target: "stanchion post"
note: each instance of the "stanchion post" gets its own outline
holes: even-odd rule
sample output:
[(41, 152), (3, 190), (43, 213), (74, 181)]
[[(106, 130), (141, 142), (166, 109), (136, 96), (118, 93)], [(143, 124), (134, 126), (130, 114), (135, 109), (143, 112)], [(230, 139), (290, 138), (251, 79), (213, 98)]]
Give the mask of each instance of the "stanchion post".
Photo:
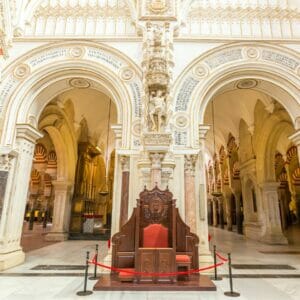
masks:
[(34, 217), (35, 212), (33, 208), (30, 212), (29, 223), (29, 230), (33, 230), (34, 222), (35, 215)]
[(96, 244), (95, 257), (94, 272), (93, 276), (89, 277), (90, 280), (96, 280), (100, 278), (100, 276), (97, 276), (97, 270), (98, 254), (98, 244)]
[(48, 215), (48, 211), (46, 209), (44, 213), (43, 224), (43, 228), (47, 228)]
[[(211, 280), (217, 281), (222, 280), (222, 277), (218, 277), (217, 274), (217, 267), (215, 267), (214, 270), (214, 278)], [(214, 265), (218, 264), (217, 263), (216, 254), (216, 245), (213, 245), (214, 261)]]
[(228, 253), (228, 261), (229, 277), (230, 287), (230, 291), (224, 292), (224, 295), (232, 297), (239, 297), (240, 295), (240, 293), (236, 292), (233, 291), (232, 273), (231, 264), (231, 255), (232, 254)]
[(89, 263), (89, 251), (87, 251), (86, 260), (85, 272), (84, 281), (84, 287), (83, 291), (80, 291), (76, 293), (79, 296), (85, 296), (90, 295), (94, 292), (90, 291), (87, 291), (87, 282)]

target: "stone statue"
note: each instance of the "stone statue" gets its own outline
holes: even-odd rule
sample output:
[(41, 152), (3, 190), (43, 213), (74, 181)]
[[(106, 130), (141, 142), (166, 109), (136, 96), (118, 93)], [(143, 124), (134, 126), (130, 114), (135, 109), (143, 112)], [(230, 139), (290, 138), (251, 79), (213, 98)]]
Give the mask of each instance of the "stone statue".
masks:
[(156, 92), (152, 92), (150, 97), (149, 104), (149, 115), (151, 122), (151, 130), (154, 131), (160, 131), (166, 117), (166, 100), (162, 90), (157, 90)]

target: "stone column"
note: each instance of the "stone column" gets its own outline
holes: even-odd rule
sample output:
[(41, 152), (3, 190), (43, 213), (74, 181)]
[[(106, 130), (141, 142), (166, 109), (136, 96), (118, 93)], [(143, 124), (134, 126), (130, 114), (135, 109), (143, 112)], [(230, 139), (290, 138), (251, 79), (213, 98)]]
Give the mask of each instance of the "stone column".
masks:
[(243, 234), (243, 225), (242, 214), (240, 206), (241, 193), (239, 192), (234, 192), (235, 201), (236, 209), (236, 219), (237, 233), (239, 234)]
[[(207, 266), (213, 264), (213, 259), (209, 248), (208, 235), (207, 205), (207, 186), (205, 168), (205, 162), (204, 158), (205, 148), (205, 136), (210, 126), (200, 125), (198, 129), (199, 129), (199, 151), (198, 155), (199, 159), (199, 163), (197, 169), (196, 168), (197, 173), (196, 182), (198, 183), (196, 198), (198, 204), (196, 216), (197, 216), (197, 229), (196, 233), (198, 234), (200, 240), (199, 247), (199, 263), (201, 267)], [(203, 272), (208, 274), (212, 273), (212, 269), (211, 271)]]
[[(25, 256), (20, 245), (20, 241), (22, 233), (23, 222), (29, 184), (35, 141), (43, 136), (35, 128), (26, 124), (16, 125), (16, 151), (12, 151), (17, 158), (11, 160), (12, 164), (7, 169), (7, 177), (6, 188), (5, 183), (2, 179), (2, 184), (5, 191), (2, 200), (3, 205), (2, 210), (2, 216), (0, 222), (0, 271), (15, 266), (24, 262)], [(4, 161), (10, 161), (10, 154), (4, 153), (5, 158)], [(2, 172), (3, 170), (3, 158), (2, 160)]]
[(225, 217), (226, 215), (227, 229), (228, 231), (232, 231), (232, 214), (231, 197), (231, 193), (226, 193), (224, 197), (224, 201), (226, 201), (226, 208)]
[(48, 241), (63, 241), (68, 239), (69, 226), (70, 222), (71, 206), (72, 193), (73, 185), (71, 182), (65, 181), (53, 181), (52, 183), (54, 187), (54, 193), (55, 197), (54, 198), (53, 219), (51, 232), (48, 233), (45, 238)]
[(213, 226), (216, 227), (218, 226), (218, 207), (217, 198), (214, 197), (212, 201), (213, 201)]
[(222, 229), (224, 229), (224, 210), (223, 206), (225, 205), (223, 205), (224, 199), (222, 195), (221, 196), (217, 198), (218, 204), (218, 209), (219, 215), (218, 213), (219, 219), (219, 227)]
[(190, 155), (185, 155), (185, 171), (184, 175), (185, 183), (185, 220), (186, 222), (189, 226), (192, 232), (196, 232), (196, 217), (195, 184), (195, 167), (197, 159), (197, 155), (192, 154)]
[(121, 195), (120, 216), (120, 229), (127, 222), (128, 218), (128, 204), (129, 198), (129, 174), (130, 176), (129, 169), (129, 163), (130, 161), (129, 156), (124, 155), (120, 157), (120, 159), (122, 170), (122, 180)]
[(151, 152), (149, 155), (151, 162), (151, 185), (150, 189), (151, 189), (156, 185), (159, 187), (161, 187), (161, 180), (162, 168), (161, 163), (164, 157), (164, 154), (159, 152)]
[(280, 212), (281, 220), (282, 230), (285, 230), (287, 227), (286, 213), (285, 200), (286, 194), (285, 196), (286, 191), (284, 187), (279, 187), (278, 192), (278, 196), (280, 208)]
[(278, 191), (277, 191), (279, 183), (277, 182), (266, 182), (261, 185), (262, 193), (262, 200), (264, 208), (265, 213), (266, 229), (264, 236), (262, 237), (262, 241), (271, 244), (288, 244), (287, 238), (283, 235), (281, 227), (280, 215), (278, 197)]

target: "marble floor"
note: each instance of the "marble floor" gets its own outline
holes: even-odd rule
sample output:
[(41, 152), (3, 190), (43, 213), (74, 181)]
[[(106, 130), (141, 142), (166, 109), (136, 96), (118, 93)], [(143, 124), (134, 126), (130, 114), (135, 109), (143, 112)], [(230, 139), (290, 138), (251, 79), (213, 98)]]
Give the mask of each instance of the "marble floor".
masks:
[[(279, 300), (300, 299), (300, 247), (297, 243), (287, 246), (271, 246), (248, 240), (241, 235), (216, 228), (210, 228), (212, 239), (211, 243), (216, 245), (219, 252), (224, 255), (228, 252), (232, 253), (232, 264), (242, 264), (273, 265), (272, 269), (246, 269), (233, 269), (234, 279), (234, 290), (241, 293), (239, 299), (248, 300)], [(22, 265), (13, 268), (0, 273), (0, 300), (17, 299), (78, 299), (82, 297), (76, 296), (76, 292), (83, 289), (83, 271), (80, 265), (84, 264), (86, 251), (93, 253), (95, 246), (95, 241), (67, 241), (49, 245), (43, 244), (42, 248), (29, 251), (26, 255), (26, 262)], [(90, 296), (83, 297), (88, 299), (105, 299), (152, 300), (165, 300), (169, 299), (176, 300), (187, 300), (202, 299), (212, 300), (229, 299), (223, 293), (229, 290), (229, 281), (227, 277), (227, 264), (219, 267), (219, 274), (224, 275), (223, 280), (215, 282), (217, 288), (217, 292), (99, 292), (95, 292)], [(101, 261), (107, 253), (107, 242), (99, 241), (99, 253)], [(75, 267), (57, 270), (43, 268), (35, 268), (40, 265), (54, 266), (59, 265), (71, 265)], [(279, 265), (287, 265), (295, 269), (280, 269), (275, 267)], [(88, 280), (88, 289), (92, 289), (95, 281)]]

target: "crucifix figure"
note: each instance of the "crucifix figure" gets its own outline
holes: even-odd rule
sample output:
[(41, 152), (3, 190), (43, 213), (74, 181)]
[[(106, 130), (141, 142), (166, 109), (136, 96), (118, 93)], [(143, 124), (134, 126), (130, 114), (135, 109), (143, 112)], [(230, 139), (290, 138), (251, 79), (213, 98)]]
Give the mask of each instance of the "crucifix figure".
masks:
[(151, 128), (152, 131), (160, 131), (164, 119), (166, 115), (166, 106), (165, 97), (162, 90), (157, 90), (156, 92), (152, 92), (150, 97), (149, 106), (149, 114), (152, 125)]

